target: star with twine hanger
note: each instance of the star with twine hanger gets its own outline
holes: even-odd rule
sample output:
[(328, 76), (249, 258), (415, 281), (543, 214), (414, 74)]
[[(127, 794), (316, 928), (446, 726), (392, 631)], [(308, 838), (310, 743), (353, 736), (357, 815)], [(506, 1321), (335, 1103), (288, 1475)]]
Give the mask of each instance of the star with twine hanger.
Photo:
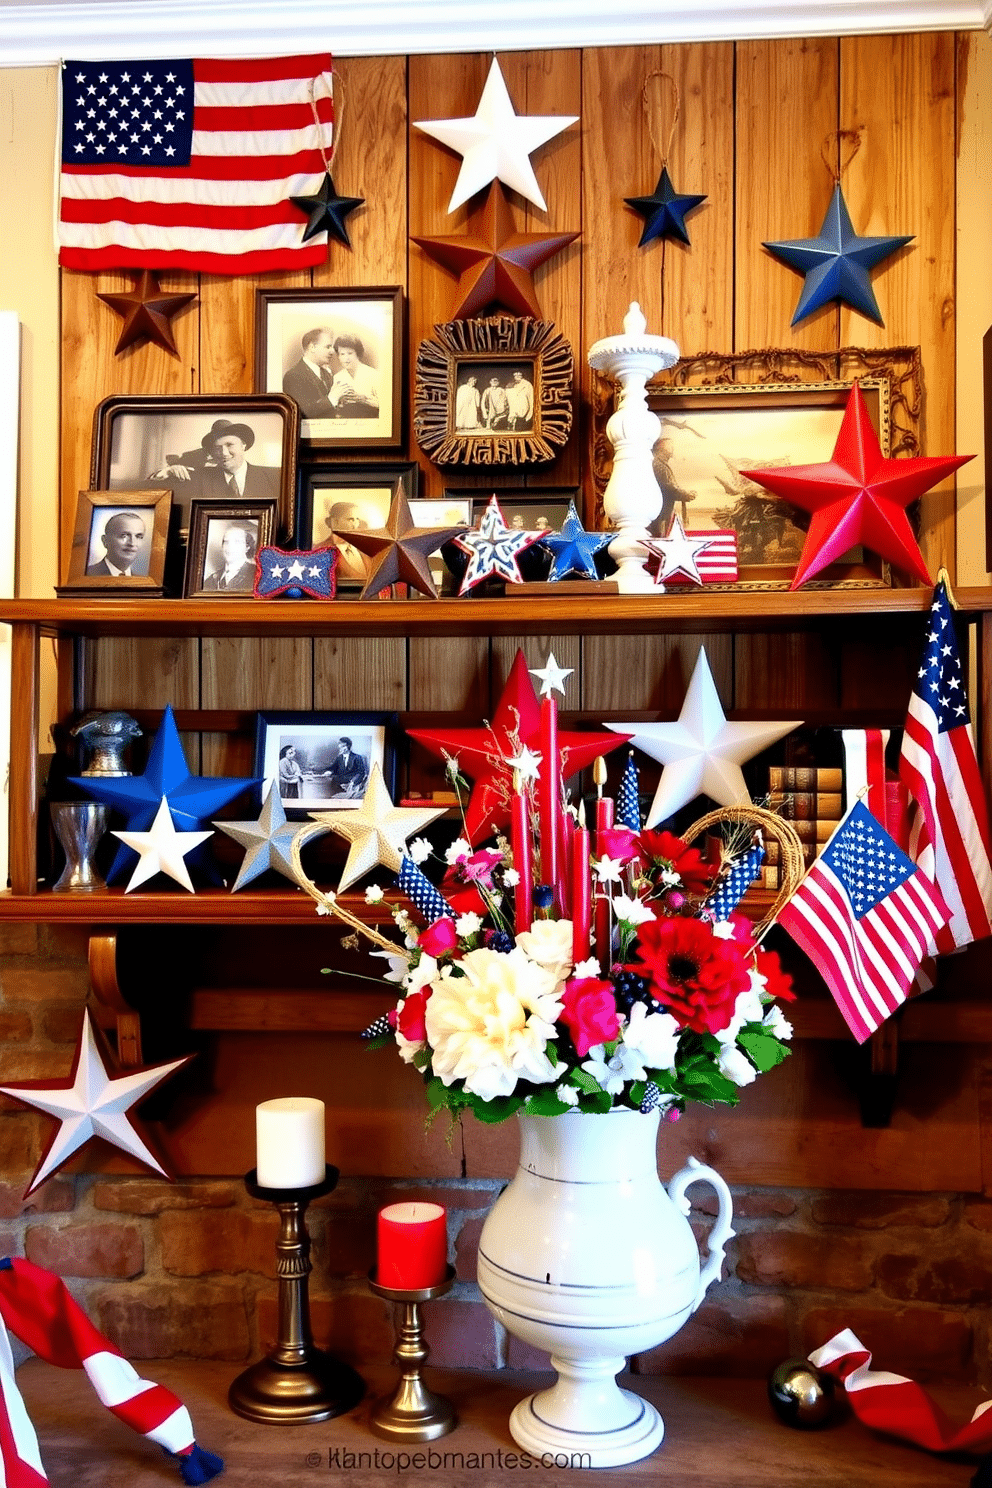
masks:
[(494, 180), (487, 194), (478, 232), (461, 235), (415, 237), (411, 239), (435, 262), (458, 275), (457, 300), (449, 317), (454, 320), (478, 316), (495, 304), (515, 313), (540, 320), (542, 313), (533, 280), (534, 271), (580, 236), (579, 232), (561, 233), (525, 233), (517, 231), (511, 208), (499, 180)]
[(541, 540), (544, 535), (539, 531), (512, 530), (506, 524), (495, 493), (491, 498), (483, 514), (478, 528), (466, 531), (461, 529), (453, 540), (455, 545), (470, 557), (459, 588), (459, 596), (466, 594), (484, 580), (492, 576), (508, 583), (523, 583), (523, 577), (519, 568), (518, 557), (525, 550)]
[(929, 586), (933, 583), (917, 545), (906, 510), (908, 505), (974, 456), (922, 457), (894, 459), (884, 457), (859, 385), (856, 381), (850, 394), (831, 460), (820, 464), (751, 470), (742, 473), (774, 494), (813, 515), (791, 588), (795, 590), (852, 547), (861, 543)]
[(302, 833), (305, 842), (326, 834), (329, 829), (322, 822), (302, 827), (298, 821), (288, 821), (276, 784), (272, 783), (258, 818), (253, 821), (214, 821), (213, 827), (247, 849), (231, 891), (235, 892), (252, 882), (269, 868), (298, 885), (301, 879), (292, 860), (291, 846), (294, 839)]
[(414, 126), (462, 156), (462, 164), (448, 208), (449, 214), (488, 184), (498, 179), (542, 210), (548, 210), (529, 159), (536, 149), (578, 121), (578, 116), (519, 116), (515, 113), (498, 61), (495, 55), (475, 115), (467, 118), (415, 122)]
[(358, 809), (310, 814), (312, 820), (348, 840), (350, 847), (337, 892), (342, 893), (358, 879), (381, 865), (395, 873), (400, 873), (407, 840), (445, 813), (446, 807), (421, 808), (395, 807), (383, 778), (378, 762), (372, 765), (365, 793)]
[(97, 293), (97, 297), (124, 320), (115, 349), (115, 357), (130, 347), (148, 342), (160, 347), (176, 358), (180, 357), (171, 323), (174, 316), (197, 299), (196, 293), (167, 293), (162, 290), (156, 273), (146, 270), (141, 272), (135, 285), (129, 291)]
[[(680, 91), (674, 78), (668, 73), (656, 71), (646, 77), (642, 90), (642, 104), (652, 142), (662, 158), (662, 167), (654, 192), (649, 196), (625, 198), (625, 202), (645, 220), (638, 246), (642, 246), (659, 239), (674, 238), (689, 247), (691, 243), (685, 223), (686, 216), (707, 200), (706, 194), (683, 194), (675, 190), (668, 171), (668, 161), (680, 114)], [(660, 85), (668, 81), (674, 91), (673, 118), (666, 149), (663, 153), (657, 144), (652, 115), (660, 113), (660, 105), (653, 111), (649, 102), (649, 87), (656, 79)]]
[[(821, 147), (821, 156), (834, 181), (833, 193), (817, 238), (762, 243), (774, 256), (804, 275), (804, 284), (791, 324), (796, 324), (833, 301), (845, 304), (880, 325), (884, 324), (871, 281), (869, 271), (913, 240), (913, 235), (861, 237), (854, 230), (841, 186), (841, 176), (860, 148), (863, 127), (853, 130), (841, 130), (829, 134)], [(835, 139), (840, 150), (845, 140), (853, 145), (847, 160), (835, 170), (827, 160), (826, 149)]]
[(346, 538), (351, 545), (370, 558), (369, 574), (360, 595), (361, 599), (372, 598), (395, 583), (406, 583), (433, 598), (437, 598), (437, 591), (427, 560), (428, 556), (464, 531), (463, 527), (442, 527), (420, 528), (415, 526), (402, 481), (398, 481), (394, 490), (385, 528), (362, 531), (349, 531)]
[[(479, 842), (509, 822), (514, 769), (529, 769), (526, 758), (534, 759), (534, 747), (540, 744), (540, 708), (522, 651), (518, 651), (491, 721), (479, 727), (408, 730), (408, 734), (436, 755), (452, 762), (474, 781), (465, 816), (465, 835), (471, 843)], [(592, 764), (595, 758), (618, 747), (624, 740), (609, 733), (559, 730), (558, 738), (563, 780)]]
[[(339, 146), (344, 109), (342, 96), (335, 112), (335, 124), (333, 140), (329, 156), (324, 150), (320, 134), (320, 125), (311, 82), (310, 89), (310, 103), (318, 129), (318, 146), (325, 169), (325, 175), (317, 192), (308, 196), (290, 195), (291, 204), (309, 217), (301, 241), (307, 241), (324, 231), (328, 233), (328, 244), (332, 237), (346, 246), (351, 247), (346, 219), (350, 214), (365, 203), (365, 199), (339, 196), (330, 171)], [(337, 92), (343, 95), (340, 79), (337, 79)]]
[(69, 1078), (65, 1081), (33, 1080), (0, 1087), (1, 1092), (24, 1106), (54, 1117), (58, 1122), (24, 1195), (25, 1199), (93, 1138), (99, 1136), (162, 1176), (171, 1179), (170, 1173), (152, 1152), (140, 1130), (132, 1108), (196, 1056), (191, 1054), (162, 1064), (128, 1070), (126, 1074), (112, 1075), (95, 1034), (86, 1008)]

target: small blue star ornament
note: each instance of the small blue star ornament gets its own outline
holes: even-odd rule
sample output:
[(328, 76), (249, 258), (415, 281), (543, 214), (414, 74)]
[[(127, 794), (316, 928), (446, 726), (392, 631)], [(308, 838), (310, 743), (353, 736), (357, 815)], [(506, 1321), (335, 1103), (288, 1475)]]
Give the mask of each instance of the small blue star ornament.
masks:
[(539, 531), (514, 530), (507, 527), (497, 497), (493, 495), (482, 517), (478, 528), (463, 532), (453, 540), (453, 545), (470, 557), (459, 587), (459, 596), (464, 595), (486, 579), (491, 577), (518, 584), (524, 582), (517, 559), (521, 553), (541, 540), (544, 535)]
[(643, 246), (657, 239), (674, 238), (688, 246), (692, 246), (685, 223), (686, 215), (707, 200), (706, 195), (677, 193), (674, 188), (666, 166), (663, 166), (654, 193), (650, 196), (625, 198), (626, 203), (644, 218), (645, 222), (638, 245)]
[(296, 598), (332, 599), (336, 591), (336, 569), (339, 551), (332, 546), (306, 550), (284, 550), (268, 545), (259, 551), (256, 566), (255, 596), (259, 598), (275, 598), (281, 596)]
[[(167, 706), (158, 732), (152, 745), (143, 774), (123, 777), (73, 777), (70, 782), (89, 796), (122, 813), (126, 820), (128, 832), (148, 832), (165, 797), (175, 829), (181, 832), (197, 832), (210, 826), (210, 818), (248, 789), (261, 783), (259, 779), (192, 776), (189, 770), (171, 707)], [(108, 883), (118, 880), (137, 862), (137, 854), (122, 842), (107, 875)], [(201, 847), (193, 860), (216, 880), (216, 871), (211, 868), (205, 851)]]
[(855, 233), (841, 187), (837, 181), (818, 238), (763, 243), (773, 255), (805, 276), (805, 282), (792, 321), (793, 326), (834, 300), (843, 303), (880, 325), (883, 321), (868, 272), (912, 240), (913, 236), (862, 237)]
[(584, 528), (573, 500), (570, 505), (559, 534), (546, 533), (541, 540), (543, 545), (552, 554), (553, 560), (548, 582), (558, 582), (572, 575), (594, 579), (599, 577), (595, 563), (595, 556), (612, 541), (615, 533), (587, 532)]

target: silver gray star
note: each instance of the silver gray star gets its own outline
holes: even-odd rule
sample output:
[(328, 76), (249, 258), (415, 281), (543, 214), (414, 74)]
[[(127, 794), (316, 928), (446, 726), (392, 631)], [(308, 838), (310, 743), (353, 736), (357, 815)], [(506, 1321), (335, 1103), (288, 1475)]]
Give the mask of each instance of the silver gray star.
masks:
[[(291, 859), (291, 842), (301, 830), (301, 822), (288, 822), (275, 782), (266, 796), (259, 819), (252, 821), (217, 821), (213, 825), (247, 850), (231, 892), (244, 887), (270, 868), (297, 884), (299, 880)], [(302, 827), (307, 840), (328, 834), (328, 827), (315, 821), (310, 828)]]

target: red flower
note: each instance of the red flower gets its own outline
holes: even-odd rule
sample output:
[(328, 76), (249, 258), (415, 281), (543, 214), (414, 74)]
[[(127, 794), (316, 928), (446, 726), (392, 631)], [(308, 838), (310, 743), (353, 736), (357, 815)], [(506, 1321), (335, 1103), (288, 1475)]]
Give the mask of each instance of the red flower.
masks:
[(782, 969), (778, 954), (773, 951), (763, 951), (759, 950), (755, 957), (755, 970), (766, 979), (763, 992), (776, 1000), (791, 1002), (796, 1000), (796, 995), (792, 988), (792, 977)]
[(458, 915), (473, 912), (483, 917), (488, 913), (488, 907), (475, 883), (465, 883), (458, 873), (456, 865), (445, 873), (440, 890), (450, 906)]
[(638, 959), (650, 982), (653, 995), (686, 1027), (700, 1033), (716, 1033), (731, 1021), (737, 997), (750, 986), (750, 978), (742, 955), (735, 942), (716, 939), (707, 921), (688, 918), (666, 918), (645, 923), (639, 927)]
[(561, 1019), (569, 1030), (578, 1056), (583, 1057), (593, 1045), (612, 1041), (619, 1035), (619, 1021), (612, 983), (594, 978), (581, 978), (568, 981), (561, 997), (563, 1008)]
[(684, 840), (667, 831), (651, 831), (642, 831), (638, 839), (640, 853), (646, 867), (659, 866), (669, 867), (680, 876), (684, 888), (691, 894), (705, 894), (712, 885), (715, 875), (714, 869), (705, 863), (698, 849), (688, 846)]
[(441, 917), (418, 935), (418, 944), (423, 951), (436, 959), (454, 950), (457, 944), (457, 938), (454, 922), (450, 917)]
[(482, 848), (467, 858), (459, 861), (455, 866), (455, 877), (466, 883), (479, 883), (488, 888), (492, 888), (492, 874), (494, 867), (502, 861), (502, 853), (494, 849)]
[(423, 991), (409, 993), (398, 1012), (397, 1027), (401, 1035), (411, 1043), (426, 1042), (425, 1010), (428, 994)]

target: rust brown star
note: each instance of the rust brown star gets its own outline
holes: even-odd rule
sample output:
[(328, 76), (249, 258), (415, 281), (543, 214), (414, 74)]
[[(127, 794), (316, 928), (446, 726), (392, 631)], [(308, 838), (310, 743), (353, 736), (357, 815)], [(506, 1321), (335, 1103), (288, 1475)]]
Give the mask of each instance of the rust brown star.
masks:
[(146, 270), (141, 273), (137, 283), (131, 291), (118, 293), (100, 293), (97, 297), (123, 318), (124, 322), (115, 350), (117, 356), (130, 346), (149, 341), (176, 357), (180, 357), (171, 326), (171, 320), (181, 309), (197, 299), (196, 293), (165, 293), (161, 290), (156, 273)]
[(512, 212), (500, 182), (494, 181), (489, 190), (483, 209), (478, 232), (457, 236), (416, 237), (412, 239), (434, 261), (458, 275), (458, 300), (451, 314), (452, 320), (480, 316), (488, 307), (497, 304), (512, 312), (536, 318), (542, 316), (533, 281), (533, 273), (538, 267), (579, 237), (579, 233), (522, 233), (517, 231)]
[(446, 542), (464, 531), (463, 527), (418, 528), (414, 524), (409, 504), (400, 482), (394, 491), (385, 528), (347, 533), (347, 542), (370, 558), (370, 573), (360, 594), (360, 599), (373, 598), (384, 589), (395, 583), (404, 582), (432, 597), (437, 597), (437, 591), (426, 558)]

